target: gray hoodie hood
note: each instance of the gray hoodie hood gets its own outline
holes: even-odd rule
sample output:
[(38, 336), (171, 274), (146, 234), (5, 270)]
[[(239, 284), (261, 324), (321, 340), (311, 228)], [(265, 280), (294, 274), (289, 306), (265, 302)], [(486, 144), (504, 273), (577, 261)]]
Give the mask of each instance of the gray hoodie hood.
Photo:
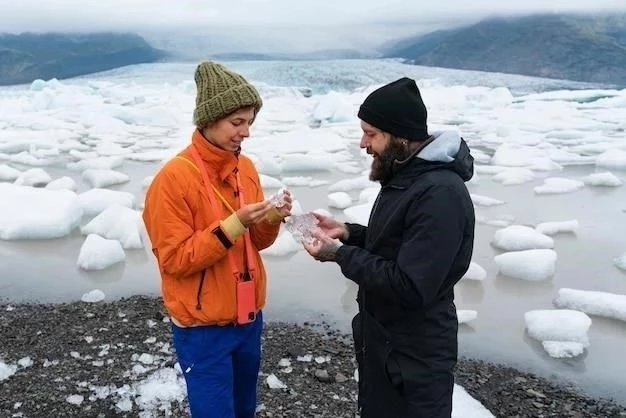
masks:
[(440, 131), (432, 134), (430, 139), (422, 149), (418, 151), (414, 157), (399, 163), (398, 170), (395, 176), (390, 181), (390, 183), (403, 182), (400, 178), (412, 178), (425, 172), (440, 169), (447, 169), (455, 172), (465, 181), (470, 180), (473, 175), (473, 158), (465, 141), (459, 135), (456, 131)]

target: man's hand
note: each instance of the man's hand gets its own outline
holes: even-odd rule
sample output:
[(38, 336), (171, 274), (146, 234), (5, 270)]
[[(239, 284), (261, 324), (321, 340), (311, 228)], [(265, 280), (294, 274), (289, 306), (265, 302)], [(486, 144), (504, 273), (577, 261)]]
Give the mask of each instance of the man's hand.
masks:
[(338, 244), (334, 239), (329, 236), (321, 229), (317, 229), (311, 233), (315, 240), (313, 244), (303, 244), (306, 251), (317, 260), (323, 262), (336, 260), (336, 253), (341, 244)]
[(347, 240), (349, 235), (348, 230), (345, 224), (341, 222), (337, 221), (331, 217), (312, 212), (313, 215), (317, 218), (318, 222), (318, 227), (324, 234), (333, 239), (339, 239), (343, 241)]

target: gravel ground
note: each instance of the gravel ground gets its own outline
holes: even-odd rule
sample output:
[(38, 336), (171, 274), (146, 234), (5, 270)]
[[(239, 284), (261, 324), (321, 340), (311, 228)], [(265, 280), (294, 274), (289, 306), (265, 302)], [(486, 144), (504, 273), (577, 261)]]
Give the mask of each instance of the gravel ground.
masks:
[[(111, 303), (78, 303), (53, 305), (0, 305), (0, 417), (32, 417), (187, 416), (182, 379), (175, 369), (176, 363), (170, 343), (170, 324), (159, 299), (135, 297)], [(264, 335), (262, 375), (260, 379), (259, 417), (354, 417), (356, 401), (355, 363), (349, 336), (339, 335), (324, 324), (301, 327), (287, 324), (271, 323), (266, 325)], [(604, 401), (586, 397), (569, 388), (557, 386), (543, 379), (509, 368), (461, 358), (457, 371), (457, 381), (497, 417), (626, 417), (626, 408)], [(272, 374), (286, 385), (287, 389), (269, 389), (266, 379)]]

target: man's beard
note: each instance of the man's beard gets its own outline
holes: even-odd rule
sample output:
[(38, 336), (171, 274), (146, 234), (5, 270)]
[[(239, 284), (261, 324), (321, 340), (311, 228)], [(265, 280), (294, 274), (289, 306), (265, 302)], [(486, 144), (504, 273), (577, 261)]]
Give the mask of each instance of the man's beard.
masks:
[(379, 154), (373, 154), (374, 158), (372, 164), (369, 178), (373, 181), (378, 181), (382, 184), (387, 183), (395, 174), (395, 167), (396, 161), (404, 161), (410, 156), (410, 152), (406, 145), (403, 145), (401, 140), (392, 137), (383, 151)]

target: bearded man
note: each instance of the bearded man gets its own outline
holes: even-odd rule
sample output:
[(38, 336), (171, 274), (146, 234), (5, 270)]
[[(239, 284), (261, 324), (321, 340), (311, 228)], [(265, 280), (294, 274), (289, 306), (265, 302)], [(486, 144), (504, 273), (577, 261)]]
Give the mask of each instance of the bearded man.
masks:
[(373, 157), (370, 179), (381, 183), (381, 189), (373, 206), (367, 226), (342, 222), (318, 214), (319, 230), (315, 232), (316, 243), (304, 247), (316, 260), (336, 262), (345, 277), (360, 286), (357, 299), (359, 310), (352, 323), (359, 374), (359, 410), (362, 418), (451, 417), (454, 374), (458, 350), (457, 336), (458, 326), (453, 288), (469, 267), (473, 249), (475, 218), (473, 205), (465, 183), (473, 176), (473, 160), (466, 142), (454, 131), (428, 134), (427, 111), (415, 80), (404, 77), (373, 91), (361, 105), (358, 114), (363, 132), (360, 147)]

